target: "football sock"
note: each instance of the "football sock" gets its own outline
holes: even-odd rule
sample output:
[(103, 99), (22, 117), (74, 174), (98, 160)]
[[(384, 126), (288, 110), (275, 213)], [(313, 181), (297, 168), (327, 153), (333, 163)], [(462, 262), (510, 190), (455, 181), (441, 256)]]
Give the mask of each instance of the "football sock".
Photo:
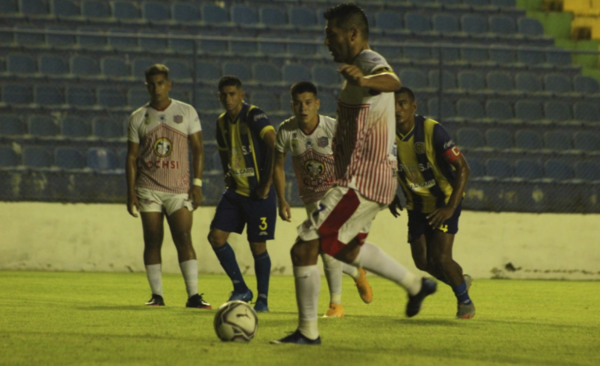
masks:
[(452, 287), (453, 290), (458, 301), (459, 302), (463, 304), (471, 304), (472, 302), (468, 294), (468, 292), (466, 282), (464, 282), (459, 285), (455, 287)]
[(295, 282), (296, 296), (299, 314), (299, 324), (298, 329), (302, 334), (310, 339), (315, 339), (319, 337), (317, 324), (318, 318), (318, 303), (321, 281), (319, 270), (317, 265), (312, 265), (308, 266), (294, 266), (293, 269)]
[(213, 249), (222, 266), (222, 267), (231, 280), (233, 284), (235, 292), (240, 293), (248, 292), (248, 288), (244, 280), (238, 264), (236, 258), (235, 254), (229, 243), (225, 243), (222, 247), (213, 247)]
[(394, 282), (406, 289), (410, 295), (415, 295), (421, 290), (421, 278), (417, 277), (375, 245), (370, 243), (365, 243), (361, 248), (359, 253), (352, 264), (356, 266), (365, 268), (369, 271)]
[(264, 253), (254, 256), (255, 267), (255, 271), (257, 283), (257, 288), (258, 292), (257, 301), (261, 301), (267, 304), (267, 300), (269, 287), (270, 274), (271, 270), (271, 262), (270, 257), (268, 252), (264, 252)]
[[(336, 304), (341, 304), (342, 284), (342, 262), (324, 253), (320, 256), (322, 257), (325, 274), (327, 280), (330, 293), (330, 302)], [(353, 268), (355, 267), (349, 266)]]
[(350, 276), (354, 279), (356, 279), (360, 277), (360, 274), (357, 267), (350, 265), (346, 263), (341, 262), (342, 264), (342, 272), (345, 274)]
[(180, 263), (180, 267), (186, 286), (188, 297), (190, 297), (198, 293), (197, 286), (198, 282), (198, 278), (197, 259), (191, 259)]
[(161, 264), (145, 265), (146, 270), (147, 278), (151, 288), (152, 294), (163, 296), (162, 284), (161, 271)]

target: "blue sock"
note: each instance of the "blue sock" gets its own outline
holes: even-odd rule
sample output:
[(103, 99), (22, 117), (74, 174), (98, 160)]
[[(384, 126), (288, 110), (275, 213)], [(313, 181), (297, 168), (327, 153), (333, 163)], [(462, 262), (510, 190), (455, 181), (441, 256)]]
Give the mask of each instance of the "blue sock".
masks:
[(225, 245), (215, 248), (214, 246), (213, 249), (223, 268), (231, 280), (233, 284), (235, 292), (242, 293), (248, 291), (248, 288), (244, 280), (238, 265), (235, 254), (229, 243), (225, 243)]
[(458, 301), (459, 302), (463, 304), (469, 304), (472, 302), (468, 294), (466, 282), (464, 282), (459, 285), (455, 287), (452, 287)]
[(257, 286), (258, 292), (257, 301), (263, 302), (267, 304), (267, 299), (269, 287), (270, 274), (271, 270), (271, 262), (270, 257), (268, 252), (266, 252), (261, 254), (254, 256), (255, 266), (255, 270), (257, 282)]

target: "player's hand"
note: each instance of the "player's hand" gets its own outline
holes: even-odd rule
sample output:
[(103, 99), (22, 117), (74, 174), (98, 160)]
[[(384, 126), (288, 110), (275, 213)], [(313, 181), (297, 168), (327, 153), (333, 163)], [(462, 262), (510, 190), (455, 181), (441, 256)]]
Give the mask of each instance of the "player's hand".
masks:
[(365, 83), (364, 75), (358, 67), (354, 65), (344, 64), (338, 70), (347, 81), (351, 84), (363, 87)]
[(270, 185), (267, 185), (266, 187), (262, 185), (260, 185), (256, 188), (255, 193), (255, 195), (257, 199), (262, 200), (266, 199), (268, 196), (270, 188)]
[(436, 209), (425, 217), (429, 220), (429, 224), (432, 228), (436, 229), (441, 226), (444, 222), (453, 216), (455, 208), (447, 206), (449, 207), (440, 208)]
[(127, 209), (130, 215), (137, 218), (138, 216), (137, 212), (135, 211), (140, 212), (141, 208), (141, 206), (137, 197), (134, 193), (133, 195), (128, 195), (127, 200)]
[(203, 198), (201, 187), (197, 186), (193, 186), (190, 190), (188, 198), (192, 203), (193, 209), (195, 210), (196, 208), (202, 204)]
[(400, 199), (398, 195), (395, 195), (395, 196), (393, 200), (388, 207), (392, 215), (397, 218), (397, 217), (401, 216), (400, 211), (399, 213), (398, 208), (401, 212), (403, 209)]
[(288, 203), (284, 200), (279, 202), (279, 215), (282, 220), (289, 222), (291, 222), (291, 209)]

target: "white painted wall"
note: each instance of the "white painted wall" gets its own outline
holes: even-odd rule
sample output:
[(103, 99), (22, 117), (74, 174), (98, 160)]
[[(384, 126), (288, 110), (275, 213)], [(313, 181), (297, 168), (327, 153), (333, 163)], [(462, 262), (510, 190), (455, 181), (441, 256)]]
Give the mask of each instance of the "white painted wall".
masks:
[[(1, 202), (0, 207), (0, 270), (101, 271), (144, 271), (142, 259), (143, 244), (141, 222), (129, 216), (124, 205), (102, 204), (10, 203)], [(477, 278), (490, 278), (496, 276), (511, 278), (584, 279), (600, 279), (600, 243), (598, 239), (600, 224), (600, 215), (491, 213), (465, 211), (462, 215), (455, 243), (455, 258), (463, 267), (466, 272)], [(406, 214), (395, 220), (387, 211), (382, 211), (374, 222), (369, 239), (406, 266), (415, 270), (406, 241)], [(269, 243), (273, 273), (292, 275), (289, 250), (296, 236), (295, 228), (305, 216), (304, 208), (293, 209), (293, 223), (278, 221), (275, 241)], [(215, 207), (202, 207), (194, 213), (193, 240), (202, 273), (224, 273), (206, 238)], [(243, 272), (253, 274), (253, 261), (244, 235), (231, 234), (230, 240)], [(165, 272), (179, 272), (174, 246), (167, 228), (163, 248), (163, 268)], [(508, 262), (521, 269), (511, 273), (504, 268)]]

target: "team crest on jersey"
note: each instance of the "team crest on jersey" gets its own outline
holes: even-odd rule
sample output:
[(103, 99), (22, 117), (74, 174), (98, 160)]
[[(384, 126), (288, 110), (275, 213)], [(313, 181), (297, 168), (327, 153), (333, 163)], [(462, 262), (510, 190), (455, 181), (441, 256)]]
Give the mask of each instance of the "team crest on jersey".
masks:
[(425, 148), (425, 144), (422, 142), (418, 142), (414, 144), (414, 149), (417, 154), (425, 154), (426, 150)]
[(163, 113), (163, 115), (160, 115), (159, 118), (162, 123), (164, 123), (166, 121), (166, 117)]
[(179, 115), (175, 115), (173, 118), (174, 122), (178, 124), (182, 123), (183, 121), (183, 116)]
[(307, 148), (313, 147), (312, 146), (313, 143), (311, 139), (307, 139), (305, 142)]
[(159, 138), (155, 143), (153, 149), (155, 154), (160, 157), (166, 157), (170, 155), (172, 151), (172, 143), (169, 139), (165, 138)]
[(144, 117), (145, 117), (144, 123), (147, 125), (148, 124), (152, 121), (151, 120), (147, 112)]
[(327, 136), (322, 136), (317, 139), (317, 145), (320, 147), (324, 147), (328, 146), (329, 142), (329, 140)]
[(309, 160), (305, 162), (304, 166), (305, 170), (309, 175), (310, 177), (315, 178), (320, 176), (324, 173), (325, 169), (325, 168), (322, 162), (315, 160)]

